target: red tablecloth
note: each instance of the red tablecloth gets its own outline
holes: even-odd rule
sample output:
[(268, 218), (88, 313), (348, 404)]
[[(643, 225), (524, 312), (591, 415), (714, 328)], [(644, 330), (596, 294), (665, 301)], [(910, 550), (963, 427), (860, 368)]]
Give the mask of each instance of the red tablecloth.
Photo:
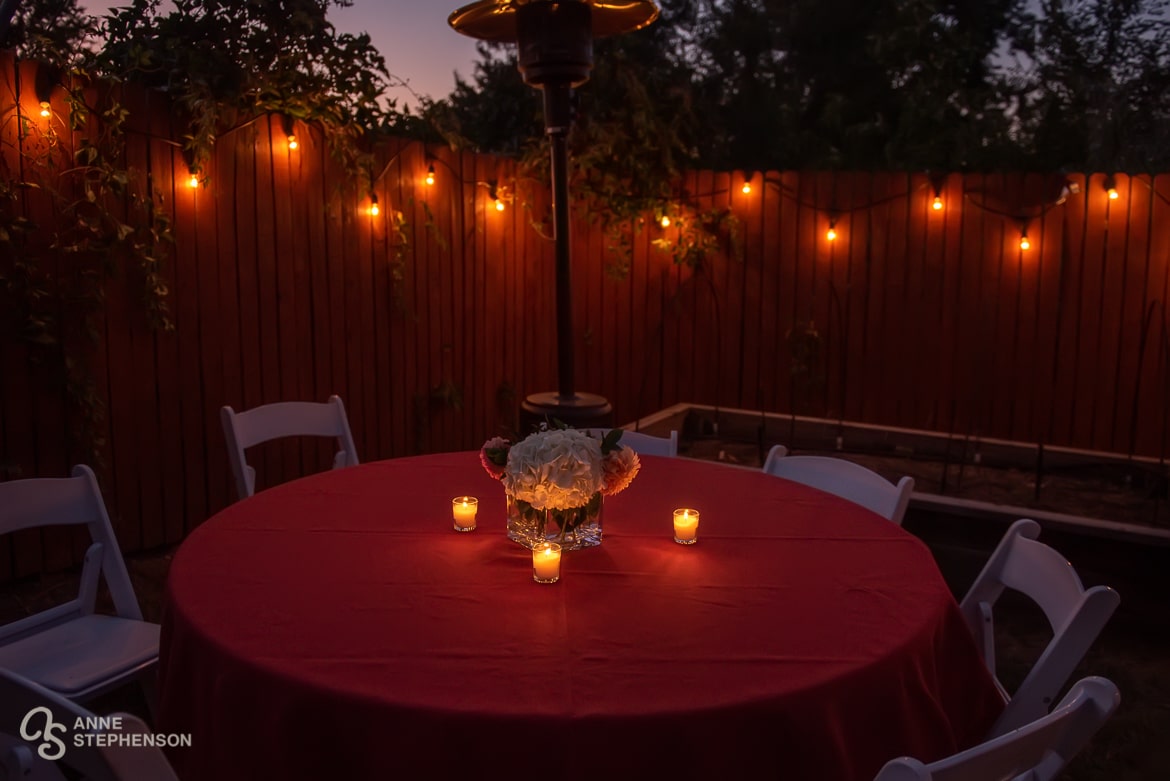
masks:
[[(489, 777), (527, 779), (766, 778), (869, 781), (885, 761), (903, 753), (930, 760), (978, 742), (1003, 706), (927, 547), (899, 527), (834, 496), (760, 473), (685, 459), (643, 458), (642, 472), (627, 491), (605, 501), (603, 546), (565, 554), (560, 584), (533, 584), (530, 552), (505, 539), (503, 488), (484, 474), (473, 452), (383, 461), (305, 478), (235, 504), (195, 530), (177, 553), (171, 571), (161, 659), (161, 730), (192, 733), (193, 747), (173, 757), (183, 779), (416, 779)], [(672, 542), (671, 510), (685, 506), (701, 509), (700, 542), (688, 547)], [(466, 535), (452, 532), (450, 498), (463, 494), (480, 496), (479, 529)]]

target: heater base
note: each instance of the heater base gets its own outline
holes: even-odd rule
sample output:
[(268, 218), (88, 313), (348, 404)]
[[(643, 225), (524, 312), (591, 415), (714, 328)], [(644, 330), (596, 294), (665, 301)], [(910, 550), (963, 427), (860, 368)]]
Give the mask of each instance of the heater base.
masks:
[(613, 426), (613, 410), (609, 401), (600, 395), (585, 393), (577, 393), (567, 400), (554, 391), (529, 395), (520, 406), (520, 423), (521, 433), (525, 434), (533, 430), (542, 422), (559, 421), (573, 428)]

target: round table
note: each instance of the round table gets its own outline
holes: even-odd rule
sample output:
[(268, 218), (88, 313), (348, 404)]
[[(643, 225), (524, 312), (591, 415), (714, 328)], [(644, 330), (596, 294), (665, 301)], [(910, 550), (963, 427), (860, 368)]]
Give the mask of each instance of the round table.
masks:
[[(928, 761), (979, 742), (1003, 704), (927, 547), (903, 529), (838, 497), (758, 472), (694, 460), (645, 457), (632, 487), (605, 502), (603, 545), (565, 553), (560, 583), (539, 586), (531, 578), (531, 553), (505, 538), (503, 488), (484, 473), (474, 452), (388, 460), (307, 477), (236, 503), (197, 528), (177, 551), (170, 574), (160, 667), (160, 729), (192, 733), (192, 747), (171, 757), (184, 781), (243, 779), (375, 779), (505, 777), (530, 779), (763, 778), (869, 781), (886, 760), (906, 753)], [(465, 493), (480, 497), (478, 529), (462, 534), (452, 531), (451, 499)], [(678, 506), (702, 511), (697, 545), (673, 543), (671, 512)]]

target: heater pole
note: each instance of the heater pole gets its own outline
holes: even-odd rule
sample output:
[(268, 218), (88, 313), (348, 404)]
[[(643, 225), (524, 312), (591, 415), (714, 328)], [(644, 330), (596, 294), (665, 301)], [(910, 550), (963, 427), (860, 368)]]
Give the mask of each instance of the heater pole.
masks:
[(573, 316), (571, 284), (570, 205), (569, 201), (567, 136), (571, 114), (569, 106), (570, 90), (567, 84), (546, 85), (543, 91), (546, 117), (557, 120), (557, 124), (548, 125), (547, 132), (550, 140), (553, 195), (555, 253), (557, 354), (558, 376), (558, 400), (567, 402), (575, 398), (574, 375)]
[(579, 427), (612, 425), (613, 408), (603, 396), (575, 391), (574, 380), (573, 318), (571, 283), (570, 209), (567, 138), (573, 119), (571, 89), (587, 81), (593, 62), (593, 37), (638, 29), (652, 23), (659, 13), (653, 0), (628, 0), (622, 3), (609, 3), (593, 0), (480, 0), (453, 12), (447, 21), (459, 32), (483, 40), (518, 44), (518, 67), (526, 84), (542, 90), (546, 133), (550, 142), (553, 196), (556, 290), (556, 336), (558, 391), (527, 395), (520, 407), (520, 421), (522, 430), (551, 418)]

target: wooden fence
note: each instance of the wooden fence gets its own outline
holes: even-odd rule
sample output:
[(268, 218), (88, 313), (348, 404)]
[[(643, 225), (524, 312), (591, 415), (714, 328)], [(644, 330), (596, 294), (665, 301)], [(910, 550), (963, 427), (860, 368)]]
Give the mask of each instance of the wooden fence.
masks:
[[(673, 226), (662, 228), (650, 214), (634, 234), (631, 272), (621, 280), (607, 274), (607, 238), (585, 214), (574, 222), (573, 251), (577, 386), (609, 397), (622, 423), (682, 400), (1162, 457), (1166, 452), (1170, 349), (1165, 303), (1170, 292), (1170, 181), (1164, 176), (925, 175), (890, 173), (755, 173), (745, 194), (743, 174), (703, 171), (688, 174)], [(363, 461), (472, 447), (513, 422), (524, 394), (555, 389), (553, 246), (547, 235), (549, 197), (544, 183), (518, 177), (513, 162), (403, 141), (379, 149), (373, 189), (381, 213), (370, 215), (370, 191), (342, 174), (313, 128), (297, 124), (298, 148), (290, 151), (278, 117), (267, 117), (219, 139), (204, 184), (192, 189), (165, 97), (126, 88), (121, 98), (131, 110), (126, 153), (135, 191), (150, 195), (172, 219), (175, 243), (164, 264), (175, 331), (151, 330), (132, 279), (113, 279), (99, 316), (97, 340), (87, 347), (68, 299), (58, 301), (59, 334), (87, 364), (108, 412), (97, 428), (106, 441), (98, 474), (127, 551), (172, 543), (233, 499), (218, 408), (342, 395)], [(14, 317), (0, 320), (0, 463), (12, 477), (62, 475), (79, 456), (74, 443), (84, 424), (62, 383), (60, 366), (16, 332)], [(53, 118), (39, 118), (31, 65), (0, 58), (1, 172), (8, 183), (49, 176), (65, 187), (65, 161), (87, 131), (69, 132), (59, 92), (52, 97)], [(740, 223), (743, 255), (717, 253), (696, 270), (675, 264), (657, 243), (676, 240), (696, 209), (728, 209)], [(27, 534), (0, 542), (0, 579), (60, 567), (75, 560), (78, 544)], [(23, 189), (0, 209), (29, 217), (40, 227), (31, 240), (47, 272), (64, 275), (76, 260), (47, 250), (60, 206), (44, 192)], [(314, 442), (260, 448), (257, 458), (261, 486), (327, 465), (327, 449)], [(54, 141), (59, 170), (29, 170), (49, 140)], [(395, 231), (395, 212), (404, 216), (404, 244)], [(0, 276), (10, 272), (11, 257), (0, 259)]]

